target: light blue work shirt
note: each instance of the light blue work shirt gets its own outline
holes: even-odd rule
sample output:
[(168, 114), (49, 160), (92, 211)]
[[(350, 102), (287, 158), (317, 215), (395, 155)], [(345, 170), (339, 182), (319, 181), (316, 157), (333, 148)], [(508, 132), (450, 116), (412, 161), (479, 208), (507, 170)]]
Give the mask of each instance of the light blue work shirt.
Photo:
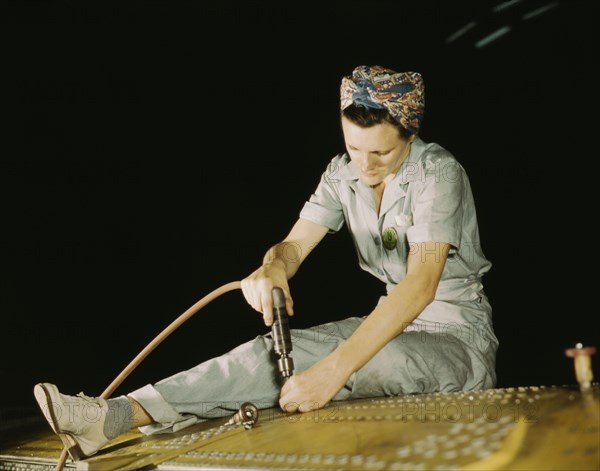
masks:
[[(330, 161), (315, 191), (304, 205), (299, 217), (330, 228), (329, 233), (336, 233), (346, 223), (355, 246), (360, 267), (386, 284), (387, 294), (406, 276), (407, 257), (410, 252), (423, 257), (432, 257), (434, 253), (427, 254), (422, 243), (431, 241), (450, 244), (451, 249), (433, 302), (420, 314), (413, 324), (420, 324), (428, 330), (439, 330), (439, 324), (475, 324), (491, 331), (491, 308), (484, 293), (481, 278), (491, 267), (481, 248), (474, 200), (466, 172), (452, 154), (436, 143), (426, 143), (418, 137), (411, 145), (410, 153), (393, 179), (386, 185), (378, 214), (373, 189), (359, 178), (359, 172), (347, 153), (339, 154)], [(383, 232), (391, 226), (398, 234), (398, 242), (393, 249), (385, 248), (382, 239)]]

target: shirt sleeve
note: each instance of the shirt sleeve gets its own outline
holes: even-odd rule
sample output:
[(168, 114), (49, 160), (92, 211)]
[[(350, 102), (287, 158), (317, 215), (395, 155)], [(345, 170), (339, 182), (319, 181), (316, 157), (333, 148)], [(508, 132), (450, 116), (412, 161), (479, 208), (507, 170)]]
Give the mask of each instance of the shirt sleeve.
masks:
[(322, 175), (319, 183), (315, 191), (305, 203), (300, 212), (299, 217), (329, 228), (329, 233), (334, 233), (340, 230), (344, 223), (344, 215), (339, 193), (339, 186), (341, 182), (335, 175), (335, 170), (340, 167), (341, 156), (337, 156), (329, 163), (328, 167)]
[(463, 197), (466, 177), (463, 167), (451, 156), (443, 157), (435, 156), (425, 156), (423, 177), (417, 181), (413, 182), (414, 190), (412, 201), (413, 225), (407, 230), (407, 238), (409, 243), (420, 243), (428, 241), (450, 243), (452, 254), (460, 247), (462, 230), (463, 214)]

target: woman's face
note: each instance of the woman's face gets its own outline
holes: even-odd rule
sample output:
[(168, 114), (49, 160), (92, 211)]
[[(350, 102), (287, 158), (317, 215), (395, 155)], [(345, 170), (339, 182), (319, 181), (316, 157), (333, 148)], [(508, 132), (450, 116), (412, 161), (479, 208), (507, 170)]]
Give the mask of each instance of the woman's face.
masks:
[(342, 116), (342, 128), (347, 151), (353, 163), (359, 172), (361, 180), (371, 186), (377, 185), (383, 181), (388, 182), (395, 176), (410, 150), (410, 145), (415, 139), (414, 135), (408, 140), (403, 139), (395, 126), (386, 122), (367, 128), (360, 127)]

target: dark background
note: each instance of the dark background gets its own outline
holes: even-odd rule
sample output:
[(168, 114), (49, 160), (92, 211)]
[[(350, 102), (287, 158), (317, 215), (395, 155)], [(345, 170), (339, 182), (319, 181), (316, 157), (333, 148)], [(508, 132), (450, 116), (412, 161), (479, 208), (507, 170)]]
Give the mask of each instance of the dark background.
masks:
[[(498, 386), (575, 384), (574, 368), (563, 351), (577, 342), (598, 346), (598, 313), (590, 308), (595, 295), (595, 254), (594, 240), (588, 240), (594, 186), (596, 82), (592, 72), (595, 1), (516, 1), (494, 10), (502, 1), (360, 1), (324, 4), (141, 1), (108, 6), (102, 2), (13, 2), (1, 4), (4, 117), (0, 174), (2, 221), (0, 412), (4, 428), (35, 409), (31, 388), (38, 381), (55, 382), (65, 393), (99, 394), (148, 342), (193, 303), (221, 285), (244, 278), (259, 265), (266, 248), (285, 237), (329, 160), (344, 147), (338, 124), (339, 83), (355, 66), (380, 64), (400, 71), (417, 70), (425, 77), (427, 103), (421, 138), (441, 144), (455, 155), (469, 173), (477, 206), (483, 250), (494, 266), (483, 280), (494, 311), (494, 324), (500, 343), (497, 362)], [(297, 311), (291, 326), (301, 327), (369, 312), (385, 288), (360, 269), (346, 228), (325, 238), (290, 283)], [(268, 330), (237, 290), (211, 303), (156, 349), (115, 394), (124, 393), (196, 364)], [(511, 32), (482, 48), (474, 43), (507, 24)], [(472, 20), (475, 26), (453, 42), (446, 39)], [(549, 4), (548, 11), (528, 19), (527, 14)]]

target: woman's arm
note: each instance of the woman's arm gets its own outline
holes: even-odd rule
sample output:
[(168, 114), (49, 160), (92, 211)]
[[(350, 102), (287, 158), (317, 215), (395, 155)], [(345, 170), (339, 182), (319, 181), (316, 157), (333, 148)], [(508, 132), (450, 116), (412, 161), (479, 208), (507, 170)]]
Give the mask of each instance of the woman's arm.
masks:
[(401, 333), (409, 323), (413, 321), (434, 298), (449, 250), (450, 244), (435, 242), (427, 242), (413, 245), (407, 259), (407, 274), (382, 303), (376, 307), (348, 339), (327, 357), (317, 363), (310, 368), (291, 377), (281, 390), (280, 406), (289, 413), (298, 410), (302, 412), (320, 408), (326, 405), (345, 384), (351, 375), (365, 364), (391, 340)]
[(263, 258), (263, 265), (274, 264), (279, 264), (285, 271), (288, 280), (292, 278), (308, 255), (318, 244), (328, 232), (329, 228), (304, 219), (299, 218), (289, 233), (284, 240), (270, 248)]
[(262, 265), (251, 274), (241, 281), (242, 292), (249, 303), (255, 310), (262, 313), (266, 325), (270, 326), (273, 322), (272, 307), (272, 289), (279, 286), (284, 292), (286, 300), (286, 309), (289, 314), (293, 316), (293, 303), (287, 281), (292, 278), (308, 255), (318, 244), (328, 232), (329, 228), (304, 219), (299, 218), (284, 240), (270, 248), (264, 256)]
[(333, 360), (339, 370), (349, 376), (365, 364), (391, 340), (397, 336), (433, 301), (449, 250), (449, 244), (436, 242), (426, 242), (412, 246), (407, 261), (407, 273), (405, 277), (392, 291), (381, 304), (377, 306), (351, 336), (332, 353)]

